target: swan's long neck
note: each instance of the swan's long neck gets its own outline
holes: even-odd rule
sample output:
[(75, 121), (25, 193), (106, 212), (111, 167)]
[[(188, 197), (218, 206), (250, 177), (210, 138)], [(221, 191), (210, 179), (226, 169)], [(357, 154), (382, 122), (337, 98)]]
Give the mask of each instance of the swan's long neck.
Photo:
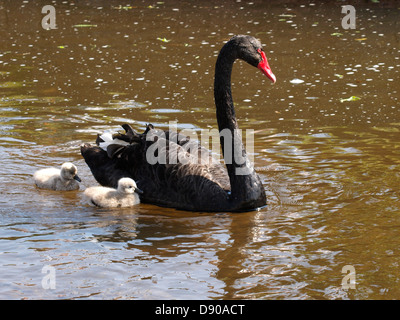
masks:
[[(234, 204), (244, 209), (248, 206), (261, 206), (266, 204), (265, 193), (261, 182), (247, 156), (237, 122), (234, 107), (231, 90), (231, 76), (233, 64), (236, 59), (236, 55), (235, 48), (228, 42), (222, 49), (218, 57), (215, 69), (214, 96), (216, 107), (216, 113), (220, 134), (220, 141), (228, 173), (230, 179), (231, 189), (230, 201)], [(230, 132), (231, 140), (226, 134)]]

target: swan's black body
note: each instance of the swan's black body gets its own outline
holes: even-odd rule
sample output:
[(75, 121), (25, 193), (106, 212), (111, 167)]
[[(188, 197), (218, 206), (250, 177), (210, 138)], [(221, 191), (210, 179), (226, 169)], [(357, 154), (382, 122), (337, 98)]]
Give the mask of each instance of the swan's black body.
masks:
[[(249, 211), (265, 205), (266, 201), (265, 191), (259, 177), (251, 164), (247, 159), (246, 153), (239, 134), (231, 92), (231, 74), (234, 61), (239, 58), (260, 69), (260, 64), (264, 63), (261, 46), (258, 40), (250, 36), (235, 36), (223, 46), (218, 57), (215, 70), (214, 92), (218, 125), (220, 132), (229, 130), (234, 138), (226, 140), (229, 145), (225, 146), (225, 138), (220, 138), (222, 150), (232, 150), (232, 155), (236, 154), (247, 160), (237, 163), (236, 158), (228, 159), (225, 153), (226, 168), (219, 164), (212, 164), (209, 160), (210, 154), (205, 152), (197, 145), (197, 151), (203, 155), (203, 162), (193, 158), (187, 151), (189, 146), (189, 150), (193, 150), (192, 142), (187, 137), (168, 131), (156, 130), (149, 124), (143, 134), (135, 133), (129, 125), (123, 125), (126, 133), (113, 136), (130, 144), (122, 146), (117, 143), (109, 145), (106, 151), (97, 146), (85, 144), (81, 147), (81, 152), (96, 179), (100, 184), (116, 188), (119, 178), (124, 177), (131, 177), (144, 192), (140, 197), (142, 202), (185, 210), (198, 211)], [(154, 154), (155, 149), (158, 157), (162, 152), (167, 162), (149, 163), (148, 154)], [(170, 161), (171, 154), (186, 157), (186, 163)], [(273, 79), (266, 73), (271, 80), (276, 81), (271, 71)]]

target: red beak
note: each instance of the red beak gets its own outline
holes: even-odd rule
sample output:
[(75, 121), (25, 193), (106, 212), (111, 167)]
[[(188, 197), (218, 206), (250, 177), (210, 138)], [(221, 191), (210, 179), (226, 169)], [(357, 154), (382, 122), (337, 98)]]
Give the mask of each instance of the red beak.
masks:
[(258, 65), (258, 69), (259, 69), (274, 83), (276, 82), (276, 78), (271, 69), (268, 63), (265, 53), (260, 49), (258, 49), (258, 52), (261, 54), (262, 60)]

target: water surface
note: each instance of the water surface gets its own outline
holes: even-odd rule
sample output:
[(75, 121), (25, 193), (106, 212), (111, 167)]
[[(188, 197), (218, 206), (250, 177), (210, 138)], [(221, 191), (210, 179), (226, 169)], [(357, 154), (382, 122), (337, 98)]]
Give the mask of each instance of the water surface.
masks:
[[(355, 4), (357, 19), (356, 30), (341, 28), (341, 1), (311, 3), (306, 1), (164, 2), (134, 1), (128, 4), (111, 1), (55, 2), (57, 30), (44, 30), (41, 26), (43, 1), (1, 1), (0, 6), (0, 257), (0, 297), (15, 299), (338, 299), (399, 299), (400, 231), (400, 133), (399, 90), (400, 50), (399, 5), (395, 2)], [(261, 40), (278, 83), (274, 85), (256, 69), (243, 62), (235, 63), (232, 79), (234, 100), (240, 128), (255, 130), (254, 161), (268, 197), (268, 206), (258, 211), (238, 214), (225, 213), (211, 214), (178, 211), (145, 204), (129, 209), (101, 209), (88, 206), (82, 201), (82, 191), (63, 193), (36, 189), (31, 175), (38, 169), (73, 160), (83, 181), (82, 189), (97, 184), (80, 155), (79, 144), (94, 141), (97, 134), (127, 122), (142, 131), (148, 122), (165, 129), (170, 121), (176, 121), (179, 129), (188, 128), (196, 130), (217, 128), (212, 93), (214, 65), (220, 48), (233, 34), (250, 34)], [(356, 288), (342, 289), (342, 267), (352, 265), (356, 272)], [(44, 266), (55, 267), (56, 289), (45, 289), (42, 285)]]

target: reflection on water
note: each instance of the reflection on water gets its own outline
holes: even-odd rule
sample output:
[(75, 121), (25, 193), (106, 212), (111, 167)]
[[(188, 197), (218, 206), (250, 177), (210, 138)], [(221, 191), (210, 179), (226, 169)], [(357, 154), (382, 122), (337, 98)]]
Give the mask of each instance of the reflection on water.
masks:
[[(357, 4), (357, 29), (343, 30), (340, 23), (341, 9), (335, 2), (299, 4), (289, 1), (222, 2), (134, 2), (126, 7), (115, 1), (80, 2), (56, 2), (57, 29), (46, 31), (41, 28), (41, 9), (46, 1), (9, 1), (0, 3), (0, 163), (0, 270), (1, 280), (0, 297), (16, 299), (58, 298), (157, 299), (398, 299), (399, 231), (400, 136), (399, 93), (396, 84), (400, 69), (399, 18), (400, 11), (396, 2)], [(189, 128), (197, 130), (216, 128), (212, 86), (215, 60), (219, 49), (230, 36), (237, 33), (251, 34), (261, 39), (278, 83), (272, 85), (255, 69), (241, 62), (236, 62), (232, 76), (234, 97), (240, 128), (255, 130), (255, 166), (263, 181), (268, 198), (268, 206), (258, 211), (239, 214), (209, 214), (184, 212), (142, 204), (134, 208), (113, 210), (88, 207), (82, 200), (81, 191), (61, 193), (34, 188), (32, 173), (41, 167), (58, 166), (67, 159), (77, 165), (83, 188), (97, 184), (79, 153), (80, 143), (94, 141), (96, 134), (110, 128), (119, 130), (121, 123), (128, 122), (141, 131), (148, 122), (165, 129), (170, 121), (177, 121), (178, 129)], [(346, 265), (354, 266), (356, 273), (356, 289), (342, 290), (342, 267)], [(41, 286), (43, 266), (54, 266), (56, 271), (56, 288), (46, 290)]]

